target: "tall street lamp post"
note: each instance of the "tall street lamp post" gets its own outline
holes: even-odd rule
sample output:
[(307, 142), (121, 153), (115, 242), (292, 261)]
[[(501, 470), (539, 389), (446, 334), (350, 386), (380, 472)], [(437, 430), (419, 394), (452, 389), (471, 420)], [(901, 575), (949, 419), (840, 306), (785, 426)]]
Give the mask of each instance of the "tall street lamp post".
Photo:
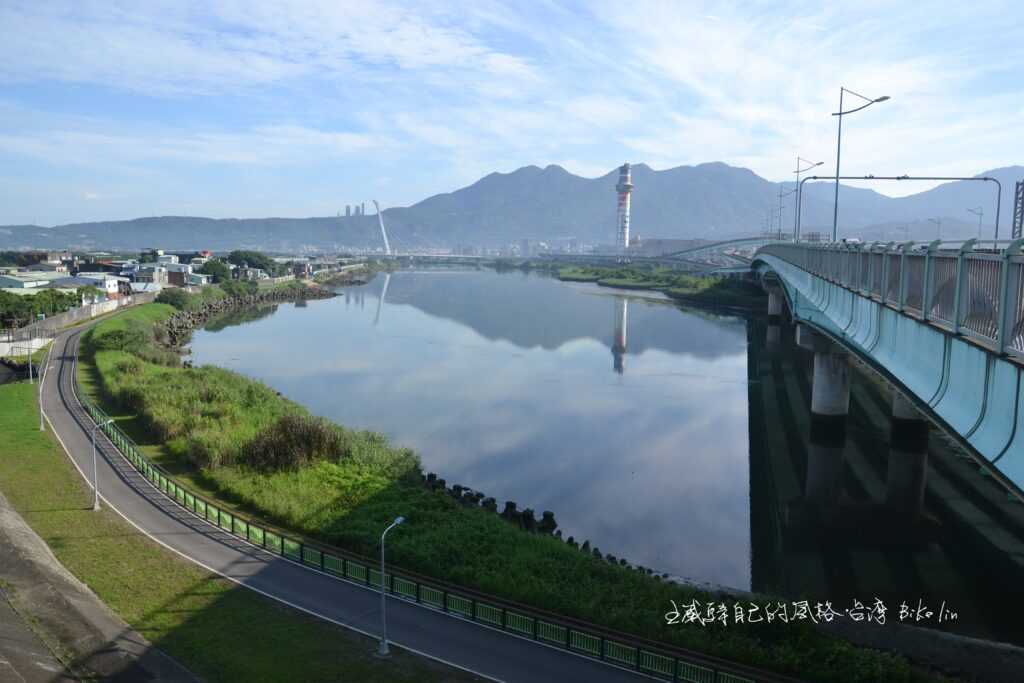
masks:
[[(799, 211), (802, 188), (800, 181), (800, 174), (821, 165), (825, 162), (811, 162), (798, 156), (795, 173), (796, 175), (796, 188), (797, 194), (794, 212), (794, 229), (793, 234), (795, 243), (799, 238), (798, 226), (799, 216)], [(800, 168), (802, 164), (810, 164), (804, 168)]]
[(94, 495), (93, 510), (97, 512), (100, 508), (99, 499), (97, 458), (97, 453), (95, 437), (96, 430), (112, 423), (114, 419), (109, 419), (104, 422), (95, 424), (91, 431), (93, 466), (93, 481)]
[[(837, 241), (838, 194), (839, 190), (840, 166), (841, 140), (842, 116), (859, 111), (868, 107), (875, 103), (879, 103), (889, 100), (890, 96), (884, 96), (873, 99), (869, 98), (847, 89), (841, 86), (839, 111), (831, 114), (838, 117), (837, 150), (835, 177), (834, 211), (832, 235), (832, 242)], [(843, 110), (843, 97), (844, 93), (849, 93), (865, 101), (867, 103), (853, 109), (846, 111)]]
[(384, 531), (381, 536), (381, 562), (380, 566), (381, 582), (381, 619), (382, 617), (381, 636), (377, 656), (384, 657), (390, 656), (387, 635), (386, 608), (385, 556), (384, 548), (385, 538), (388, 532), (393, 528), (401, 524), (405, 521), (403, 516), (398, 516)]
[(978, 229), (978, 238), (980, 242), (981, 236), (982, 226), (983, 210), (981, 206), (974, 208), (968, 208), (967, 211), (973, 214), (978, 216), (979, 220)]

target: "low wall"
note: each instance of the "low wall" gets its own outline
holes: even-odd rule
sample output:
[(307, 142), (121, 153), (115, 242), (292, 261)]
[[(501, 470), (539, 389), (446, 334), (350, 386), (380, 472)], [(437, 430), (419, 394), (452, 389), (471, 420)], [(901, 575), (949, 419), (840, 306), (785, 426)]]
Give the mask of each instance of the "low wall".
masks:
[(11, 332), (1, 333), (0, 340), (8, 342), (20, 342), (40, 337), (52, 337), (63, 328), (127, 306), (152, 302), (156, 297), (156, 293), (143, 293), (79, 307), (47, 318)]
[(761, 254), (756, 260), (777, 274), (786, 293), (794, 318), (821, 328), (887, 373), (1019, 488), (1024, 489), (1024, 373), (1021, 366), (967, 341), (964, 337), (921, 322), (877, 301), (812, 274), (776, 256)]
[(40, 337), (23, 341), (5, 342), (0, 342), (0, 356), (7, 357), (17, 360), (19, 356), (23, 359), (27, 356), (29, 348), (33, 352), (43, 347), (52, 341), (52, 337)]

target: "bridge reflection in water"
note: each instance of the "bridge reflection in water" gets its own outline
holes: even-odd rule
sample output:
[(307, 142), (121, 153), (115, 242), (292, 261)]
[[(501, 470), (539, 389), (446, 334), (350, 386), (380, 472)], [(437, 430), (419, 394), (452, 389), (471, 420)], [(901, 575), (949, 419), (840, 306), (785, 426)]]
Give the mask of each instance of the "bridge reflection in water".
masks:
[(1024, 507), (1012, 501), (998, 482), (980, 474), (976, 465), (897, 396), (895, 401), (882, 381), (851, 363), (849, 370), (849, 412), (845, 420), (829, 422), (812, 410), (813, 355), (798, 346), (794, 326), (777, 316), (749, 321), (748, 344), (752, 590), (815, 602), (829, 600), (841, 611), (857, 599), (868, 605), (881, 598), (895, 616), (901, 601), (916, 608), (919, 600), (937, 610), (942, 603), (958, 613), (958, 621), (941, 625), (941, 629), (1024, 645), (1024, 626), (1019, 617), (1024, 598)]

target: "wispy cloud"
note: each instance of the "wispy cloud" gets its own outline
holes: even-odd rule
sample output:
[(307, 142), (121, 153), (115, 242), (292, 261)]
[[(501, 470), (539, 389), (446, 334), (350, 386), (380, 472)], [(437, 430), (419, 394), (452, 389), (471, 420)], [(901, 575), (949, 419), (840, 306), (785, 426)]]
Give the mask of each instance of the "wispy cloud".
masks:
[[(189, 167), (221, 166), (222, 215), (244, 214), (237, 202), (252, 168), (282, 169), (275, 185), (284, 206), (301, 207), (312, 175), (356, 193), (375, 187), (374, 178), (388, 177), (386, 204), (405, 203), (473, 181), (490, 171), (561, 161), (586, 175), (601, 175), (625, 159), (663, 167), (717, 160), (749, 166), (771, 180), (789, 179), (796, 154), (833, 164), (838, 86), (893, 99), (854, 116), (844, 126), (844, 169), (854, 172), (971, 173), (1024, 161), (1024, 144), (1016, 133), (1024, 99), (1024, 46), (1015, 37), (1023, 26), (1016, 10), (1006, 3), (941, 6), (869, 2), (810, 6), (802, 3), (748, 4), (639, 0), (628, 5), (608, 0), (577, 6), (483, 0), (461, 7), (439, 2), (340, 3), (335, 0), (91, 1), (5, 3), (0, 8), (0, 81), (6, 92), (0, 107), (0, 161), (20, 167), (44, 185), (56, 170), (87, 187), (86, 168), (107, 170), (125, 216), (148, 213), (145, 192), (134, 191), (128, 179), (143, 174), (169, 178), (187, 195)], [(38, 206), (23, 206), (5, 195), (0, 223), (38, 218)], [(52, 222), (77, 219), (89, 200), (71, 191), (78, 200), (50, 206)], [(208, 193), (211, 177), (199, 174), (194, 192)]]

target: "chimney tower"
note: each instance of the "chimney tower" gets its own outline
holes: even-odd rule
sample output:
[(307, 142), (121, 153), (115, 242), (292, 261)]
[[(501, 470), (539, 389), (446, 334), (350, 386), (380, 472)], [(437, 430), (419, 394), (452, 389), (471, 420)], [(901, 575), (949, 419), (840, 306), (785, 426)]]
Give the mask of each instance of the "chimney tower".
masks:
[(616, 188), (618, 200), (617, 205), (617, 224), (616, 247), (624, 251), (629, 247), (630, 210), (630, 198), (633, 187), (631, 179), (631, 166), (627, 161), (619, 169), (619, 180)]

